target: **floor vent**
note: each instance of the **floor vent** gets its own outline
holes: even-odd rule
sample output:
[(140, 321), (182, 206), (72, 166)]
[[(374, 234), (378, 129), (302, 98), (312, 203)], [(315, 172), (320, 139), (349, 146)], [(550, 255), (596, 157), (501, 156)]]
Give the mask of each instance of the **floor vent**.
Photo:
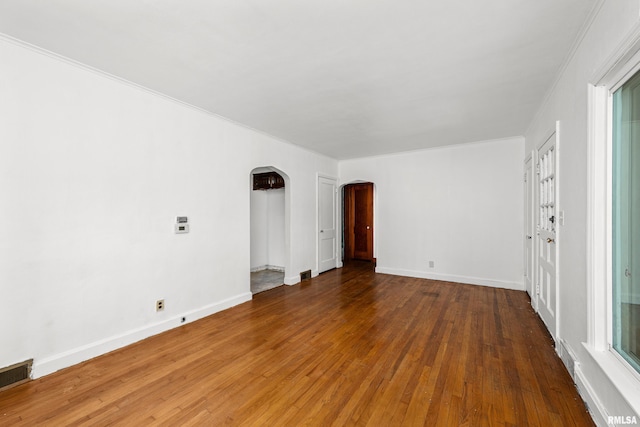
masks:
[(300, 276), (301, 280), (306, 280), (311, 278), (311, 270), (307, 270), (300, 273)]
[(30, 380), (31, 371), (33, 360), (33, 358), (24, 362), (16, 364), (0, 369), (0, 391), (4, 390), (17, 385), (21, 384)]

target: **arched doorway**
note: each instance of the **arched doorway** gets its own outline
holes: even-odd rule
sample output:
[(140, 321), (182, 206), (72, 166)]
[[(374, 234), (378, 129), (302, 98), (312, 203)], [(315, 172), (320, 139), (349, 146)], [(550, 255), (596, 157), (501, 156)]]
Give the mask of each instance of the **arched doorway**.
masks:
[(289, 256), (288, 232), (289, 226), (288, 203), (288, 188), (289, 178), (285, 173), (271, 166), (254, 168), (251, 172), (250, 191), (251, 195), (250, 200), (250, 254), (251, 292), (255, 294), (284, 284)]

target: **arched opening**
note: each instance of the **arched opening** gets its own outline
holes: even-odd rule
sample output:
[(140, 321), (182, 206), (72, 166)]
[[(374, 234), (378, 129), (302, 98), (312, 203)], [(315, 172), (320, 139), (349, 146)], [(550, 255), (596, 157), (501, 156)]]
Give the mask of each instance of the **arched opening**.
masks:
[(375, 264), (375, 206), (375, 183), (364, 181), (353, 181), (342, 186), (341, 191), (341, 219), (342, 227), (341, 240), (342, 258), (343, 262), (355, 260), (371, 262)]
[(250, 253), (251, 293), (256, 294), (283, 285), (287, 270), (290, 266), (288, 197), (289, 177), (283, 172), (271, 166), (254, 168), (251, 172), (250, 191)]

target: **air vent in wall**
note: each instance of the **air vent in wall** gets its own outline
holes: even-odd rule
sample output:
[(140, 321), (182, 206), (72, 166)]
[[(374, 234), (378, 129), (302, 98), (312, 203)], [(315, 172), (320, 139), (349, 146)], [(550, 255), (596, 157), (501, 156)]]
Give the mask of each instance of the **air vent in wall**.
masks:
[(21, 384), (30, 380), (31, 370), (33, 359), (31, 359), (24, 362), (12, 365), (8, 367), (0, 369), (0, 391)]
[(306, 280), (311, 278), (311, 270), (306, 270), (308, 271), (301, 272), (300, 275), (301, 280)]

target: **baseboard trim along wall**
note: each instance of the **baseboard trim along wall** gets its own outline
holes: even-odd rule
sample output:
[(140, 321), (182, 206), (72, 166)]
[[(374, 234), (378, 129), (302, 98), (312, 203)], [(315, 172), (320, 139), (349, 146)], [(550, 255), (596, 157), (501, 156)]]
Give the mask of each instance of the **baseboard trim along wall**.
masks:
[(583, 373), (578, 363), (575, 368), (575, 383), (579, 393), (586, 405), (594, 421), (597, 426), (607, 426), (608, 414), (594, 392), (593, 388)]
[(297, 276), (293, 276), (287, 277), (284, 278), (284, 284), (290, 286), (294, 285), (300, 282), (300, 277), (298, 274)]
[(388, 274), (402, 276), (420, 278), (443, 281), (492, 287), (523, 291), (525, 290), (524, 284), (522, 281), (521, 283), (471, 277), (431, 273), (427, 272), (383, 267), (378, 266), (375, 270), (378, 273)]
[[(47, 375), (59, 370), (107, 353), (134, 343), (141, 340), (205, 317), (250, 300), (253, 296), (249, 291), (238, 295), (200, 308), (176, 315), (162, 321), (148, 325), (114, 336), (85, 345), (56, 355), (38, 360), (34, 359), (32, 374), (33, 379)], [(187, 319), (182, 323), (183, 317)]]
[(285, 271), (285, 267), (281, 266), (269, 265), (262, 265), (260, 266), (254, 267), (250, 269), (251, 274), (252, 273), (266, 270), (270, 270), (274, 271), (283, 272)]
[[(301, 282), (300, 275), (301, 274), (299, 274), (295, 276), (285, 277), (284, 280), (284, 284), (290, 286), (295, 285)], [(311, 277), (313, 278), (318, 276), (319, 275), (318, 270), (312, 270), (311, 273)]]
[(573, 350), (567, 342), (563, 339), (559, 339), (557, 342), (557, 352), (563, 363), (565, 367), (574, 381), (576, 381), (575, 377), (575, 373), (578, 365), (577, 358)]

